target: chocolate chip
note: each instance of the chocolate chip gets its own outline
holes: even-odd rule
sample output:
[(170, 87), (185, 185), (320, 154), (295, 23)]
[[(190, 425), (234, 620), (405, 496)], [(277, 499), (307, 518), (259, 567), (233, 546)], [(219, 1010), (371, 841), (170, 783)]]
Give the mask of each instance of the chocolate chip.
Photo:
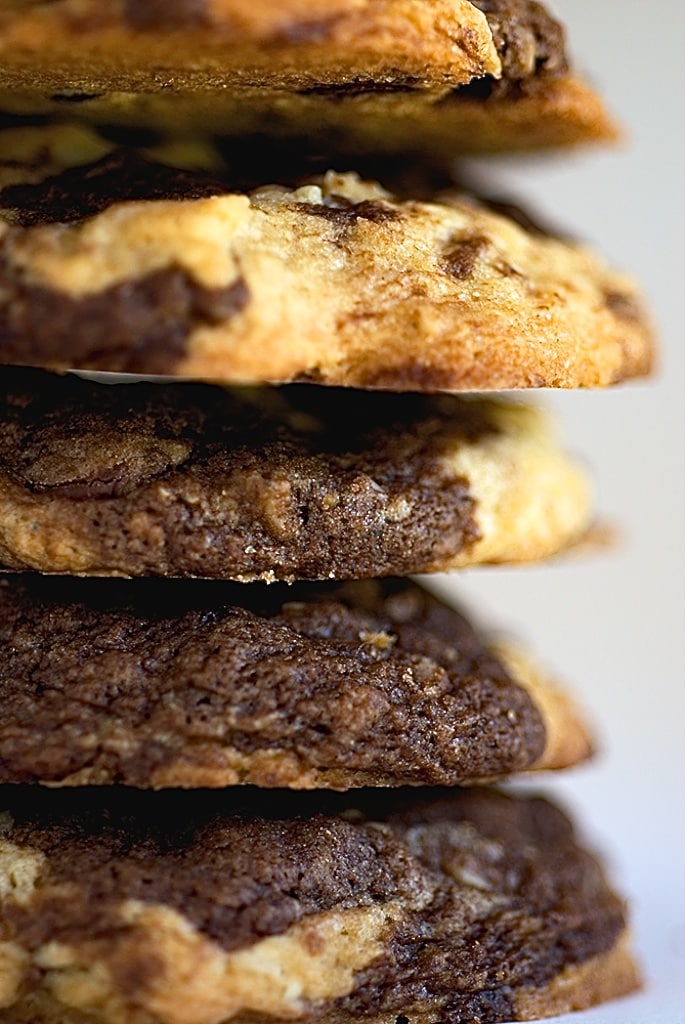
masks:
[(291, 22), (287, 22), (278, 29), (274, 35), (274, 40), (281, 41), (291, 44), (298, 44), (325, 43), (334, 31), (341, 20), (341, 14), (335, 14), (328, 17), (305, 20), (295, 17)]
[(401, 215), (399, 211), (379, 200), (366, 200), (356, 203), (340, 195), (331, 194), (324, 203), (298, 203), (298, 209), (302, 209), (305, 213), (323, 218), (339, 224), (346, 224), (353, 223), (358, 220), (367, 220), (378, 223), (399, 219)]
[(161, 30), (197, 27), (206, 24), (208, 4), (206, 0), (124, 0), (123, 11), (125, 21), (134, 29), (147, 30)]
[(637, 322), (640, 318), (640, 312), (636, 303), (632, 297), (624, 293), (609, 289), (603, 291), (603, 298), (606, 306), (617, 318), (627, 322)]
[(529, 0), (473, 0), (474, 5), (485, 14), (499, 55), (502, 61), (503, 81), (495, 82), (491, 80), (494, 89), (499, 95), (512, 84), (537, 76), (546, 76), (563, 73), (568, 67), (565, 55), (565, 41), (563, 28), (540, 3)]
[(460, 239), (449, 246), (441, 257), (440, 262), (445, 272), (460, 280), (467, 280), (471, 275), (477, 262), (487, 250), (490, 244), (489, 240), (483, 236), (475, 235)]
[[(71, 223), (98, 214), (116, 202), (156, 199), (197, 199), (227, 192), (227, 181), (206, 172), (180, 169), (153, 161), (128, 147), (104, 156), (95, 163), (73, 167), (37, 183), (8, 186), (0, 191), (0, 206), (10, 223), (24, 227), (54, 223)], [(114, 129), (120, 143), (126, 138), (131, 146), (140, 139), (133, 134)]]

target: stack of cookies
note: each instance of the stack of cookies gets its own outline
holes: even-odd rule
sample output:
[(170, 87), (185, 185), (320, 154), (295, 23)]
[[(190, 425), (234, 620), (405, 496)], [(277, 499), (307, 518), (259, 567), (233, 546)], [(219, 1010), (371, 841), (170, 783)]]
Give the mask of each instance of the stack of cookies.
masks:
[(569, 69), (562, 28), (535, 0), (64, 0), (42, 4), (0, 2), (0, 585), (0, 1020), (5, 1024), (354, 1024), (481, 1024), (538, 1018), (594, 1004), (637, 987), (624, 906), (562, 812), (546, 800), (493, 787), (513, 774), (570, 767), (592, 754), (592, 737), (573, 702), (521, 647), (491, 637), (406, 576), (474, 565), (542, 560), (584, 541), (595, 516), (587, 474), (560, 446), (544, 415), (527, 404), (471, 393), (519, 388), (604, 386), (650, 371), (652, 340), (636, 287), (583, 247), (542, 228), (520, 209), (455, 188), (453, 159), (460, 154), (567, 146), (611, 139), (617, 132), (596, 94)]

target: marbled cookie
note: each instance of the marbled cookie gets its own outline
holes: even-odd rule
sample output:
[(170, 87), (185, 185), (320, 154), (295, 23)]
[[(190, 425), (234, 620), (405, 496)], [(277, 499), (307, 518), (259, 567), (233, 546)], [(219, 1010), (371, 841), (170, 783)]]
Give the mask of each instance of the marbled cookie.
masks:
[(191, 576), (242, 580), (361, 578), (439, 570), (478, 563), (543, 559), (577, 540), (591, 523), (592, 505), (586, 473), (560, 450), (543, 416), (534, 409), (484, 400), (445, 396), (399, 395), (301, 386), (239, 390), (189, 384), (105, 384), (38, 371), (5, 368), (0, 389), (0, 564), (7, 569), (77, 574)]
[(147, 125), (166, 124), (176, 131), (202, 128), (239, 136), (254, 133), (301, 138), (304, 149), (354, 153), (418, 149), (449, 154), (462, 150), (525, 148), (613, 139), (614, 127), (598, 96), (569, 70), (563, 29), (541, 4), (527, 0), (273, 0), (251, 3), (247, 0), (59, 0), (45, 5), (6, 0), (0, 4), (0, 60), (3, 82), (0, 109), (63, 112), (66, 107), (76, 116)]
[(139, 787), (216, 787), (245, 783), (268, 787), (347, 789), (351, 787), (473, 783), (522, 770), (566, 767), (590, 754), (588, 735), (572, 704), (521, 655), (497, 654), (462, 616), (409, 581), (281, 586), (134, 581), (0, 578), (0, 782), (39, 782), (62, 785), (123, 783)]
[(558, 387), (603, 386), (650, 371), (653, 339), (639, 295), (632, 280), (609, 269), (585, 247), (545, 235), (531, 223), (457, 192), (432, 201), (401, 199), (351, 173), (329, 173), (298, 187), (264, 186), (248, 193), (237, 192), (211, 152), (142, 151), (112, 145), (94, 133), (64, 125), (8, 129), (0, 180), (0, 362), (39, 366), (170, 374), (235, 383), (304, 380), (323, 384), (394, 390), (479, 390), (550, 386)]
[(491, 790), (365, 791), (346, 796), (235, 791), (218, 794), (145, 794), (107, 790), (46, 792), (5, 787), (0, 793), (6, 811), (0, 850), (0, 1002), (3, 1024), (252, 1024), (297, 1020), (329, 1024), (464, 1021), (480, 1024), (529, 1019), (579, 1009), (634, 989), (639, 981), (628, 943), (623, 903), (608, 886), (598, 862), (577, 845), (568, 818), (543, 799), (509, 797)]

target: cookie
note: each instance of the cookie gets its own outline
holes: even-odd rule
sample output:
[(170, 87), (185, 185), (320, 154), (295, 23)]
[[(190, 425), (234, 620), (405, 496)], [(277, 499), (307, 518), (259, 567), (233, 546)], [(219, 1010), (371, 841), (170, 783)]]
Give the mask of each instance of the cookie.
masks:
[(592, 504), (586, 474), (559, 449), (544, 417), (533, 408), (452, 396), (394, 395), (300, 386), (278, 389), (223, 389), (205, 385), (145, 383), (109, 385), (37, 371), (6, 368), (0, 389), (0, 564), (9, 569), (90, 575), (194, 576), (245, 581), (375, 577), (438, 570), (484, 562), (544, 559), (574, 542), (590, 525)]
[(245, 783), (268, 787), (349, 789), (357, 786), (452, 785), (477, 782), (521, 770), (564, 767), (590, 755), (588, 734), (571, 703), (522, 656), (497, 656), (488, 643), (462, 616), (409, 581), (370, 581), (341, 585), (230, 585), (141, 580), (136, 582), (15, 577), (0, 581), (0, 782), (38, 782), (61, 785), (122, 783), (139, 787), (217, 787)]
[[(549, 386), (560, 387), (603, 386), (650, 371), (653, 339), (636, 286), (580, 245), (545, 235), (529, 220), (522, 221), (465, 195), (451, 194), (434, 201), (398, 200), (378, 185), (333, 172), (298, 187), (264, 186), (248, 194), (234, 192), (220, 169), (169, 165), (170, 156), (108, 146), (99, 136), (39, 126), (8, 131), (0, 203), (0, 362), (41, 366), (167, 374), (236, 383), (305, 380), (321, 384), (396, 390), (483, 390)], [(187, 163), (204, 158), (195, 152), (182, 155)]]
[[(563, 29), (541, 4), (527, 0), (362, 0), (295, 0), (250, 4), (242, 0), (189, 0), (149, 3), (70, 0), (32, 6), (10, 0), (0, 11), (0, 59), (4, 70), (0, 109), (56, 112), (113, 122), (170, 125), (174, 131), (204, 128), (239, 136), (255, 132), (302, 139), (304, 148), (356, 153), (434, 149), (448, 155), (463, 150), (524, 148), (611, 140), (617, 132), (599, 97), (570, 70)], [(479, 136), (468, 129), (483, 109), (487, 123)]]
[(581, 1008), (636, 988), (639, 979), (629, 949), (623, 904), (608, 886), (598, 862), (577, 845), (569, 820), (551, 804), (539, 798), (512, 798), (492, 790), (364, 791), (346, 797), (241, 791), (216, 794), (154, 794), (89, 791), (34, 792), (10, 786), (0, 792), (6, 810), (0, 864), (2, 934), (0, 984), (4, 1023), (101, 1022), (108, 1024), (188, 1024), (305, 1021), (427, 1024), (437, 1020), (463, 1020), (483, 1024), (538, 1017)]

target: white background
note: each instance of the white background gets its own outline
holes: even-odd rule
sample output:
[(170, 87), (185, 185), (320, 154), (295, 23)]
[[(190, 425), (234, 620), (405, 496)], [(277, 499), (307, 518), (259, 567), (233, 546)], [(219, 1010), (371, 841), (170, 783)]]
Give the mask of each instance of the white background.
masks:
[(581, 453), (596, 476), (601, 512), (623, 526), (623, 544), (614, 554), (560, 561), (544, 568), (478, 569), (439, 581), (487, 620), (513, 630), (573, 687), (598, 726), (603, 753), (590, 766), (543, 780), (548, 795), (558, 795), (570, 806), (592, 844), (605, 851), (616, 881), (631, 900), (633, 925), (647, 981), (644, 993), (571, 1018), (577, 1024), (684, 1024), (685, 1012), (685, 329), (685, 0), (552, 0), (551, 5), (565, 23), (576, 64), (597, 86), (628, 132), (627, 144), (619, 148), (525, 162), (478, 164), (481, 179), (504, 188), (579, 236), (587, 238), (615, 264), (633, 272), (644, 284), (660, 330), (662, 349), (660, 370), (654, 380), (601, 392), (568, 392), (541, 396), (560, 418), (567, 444)]

